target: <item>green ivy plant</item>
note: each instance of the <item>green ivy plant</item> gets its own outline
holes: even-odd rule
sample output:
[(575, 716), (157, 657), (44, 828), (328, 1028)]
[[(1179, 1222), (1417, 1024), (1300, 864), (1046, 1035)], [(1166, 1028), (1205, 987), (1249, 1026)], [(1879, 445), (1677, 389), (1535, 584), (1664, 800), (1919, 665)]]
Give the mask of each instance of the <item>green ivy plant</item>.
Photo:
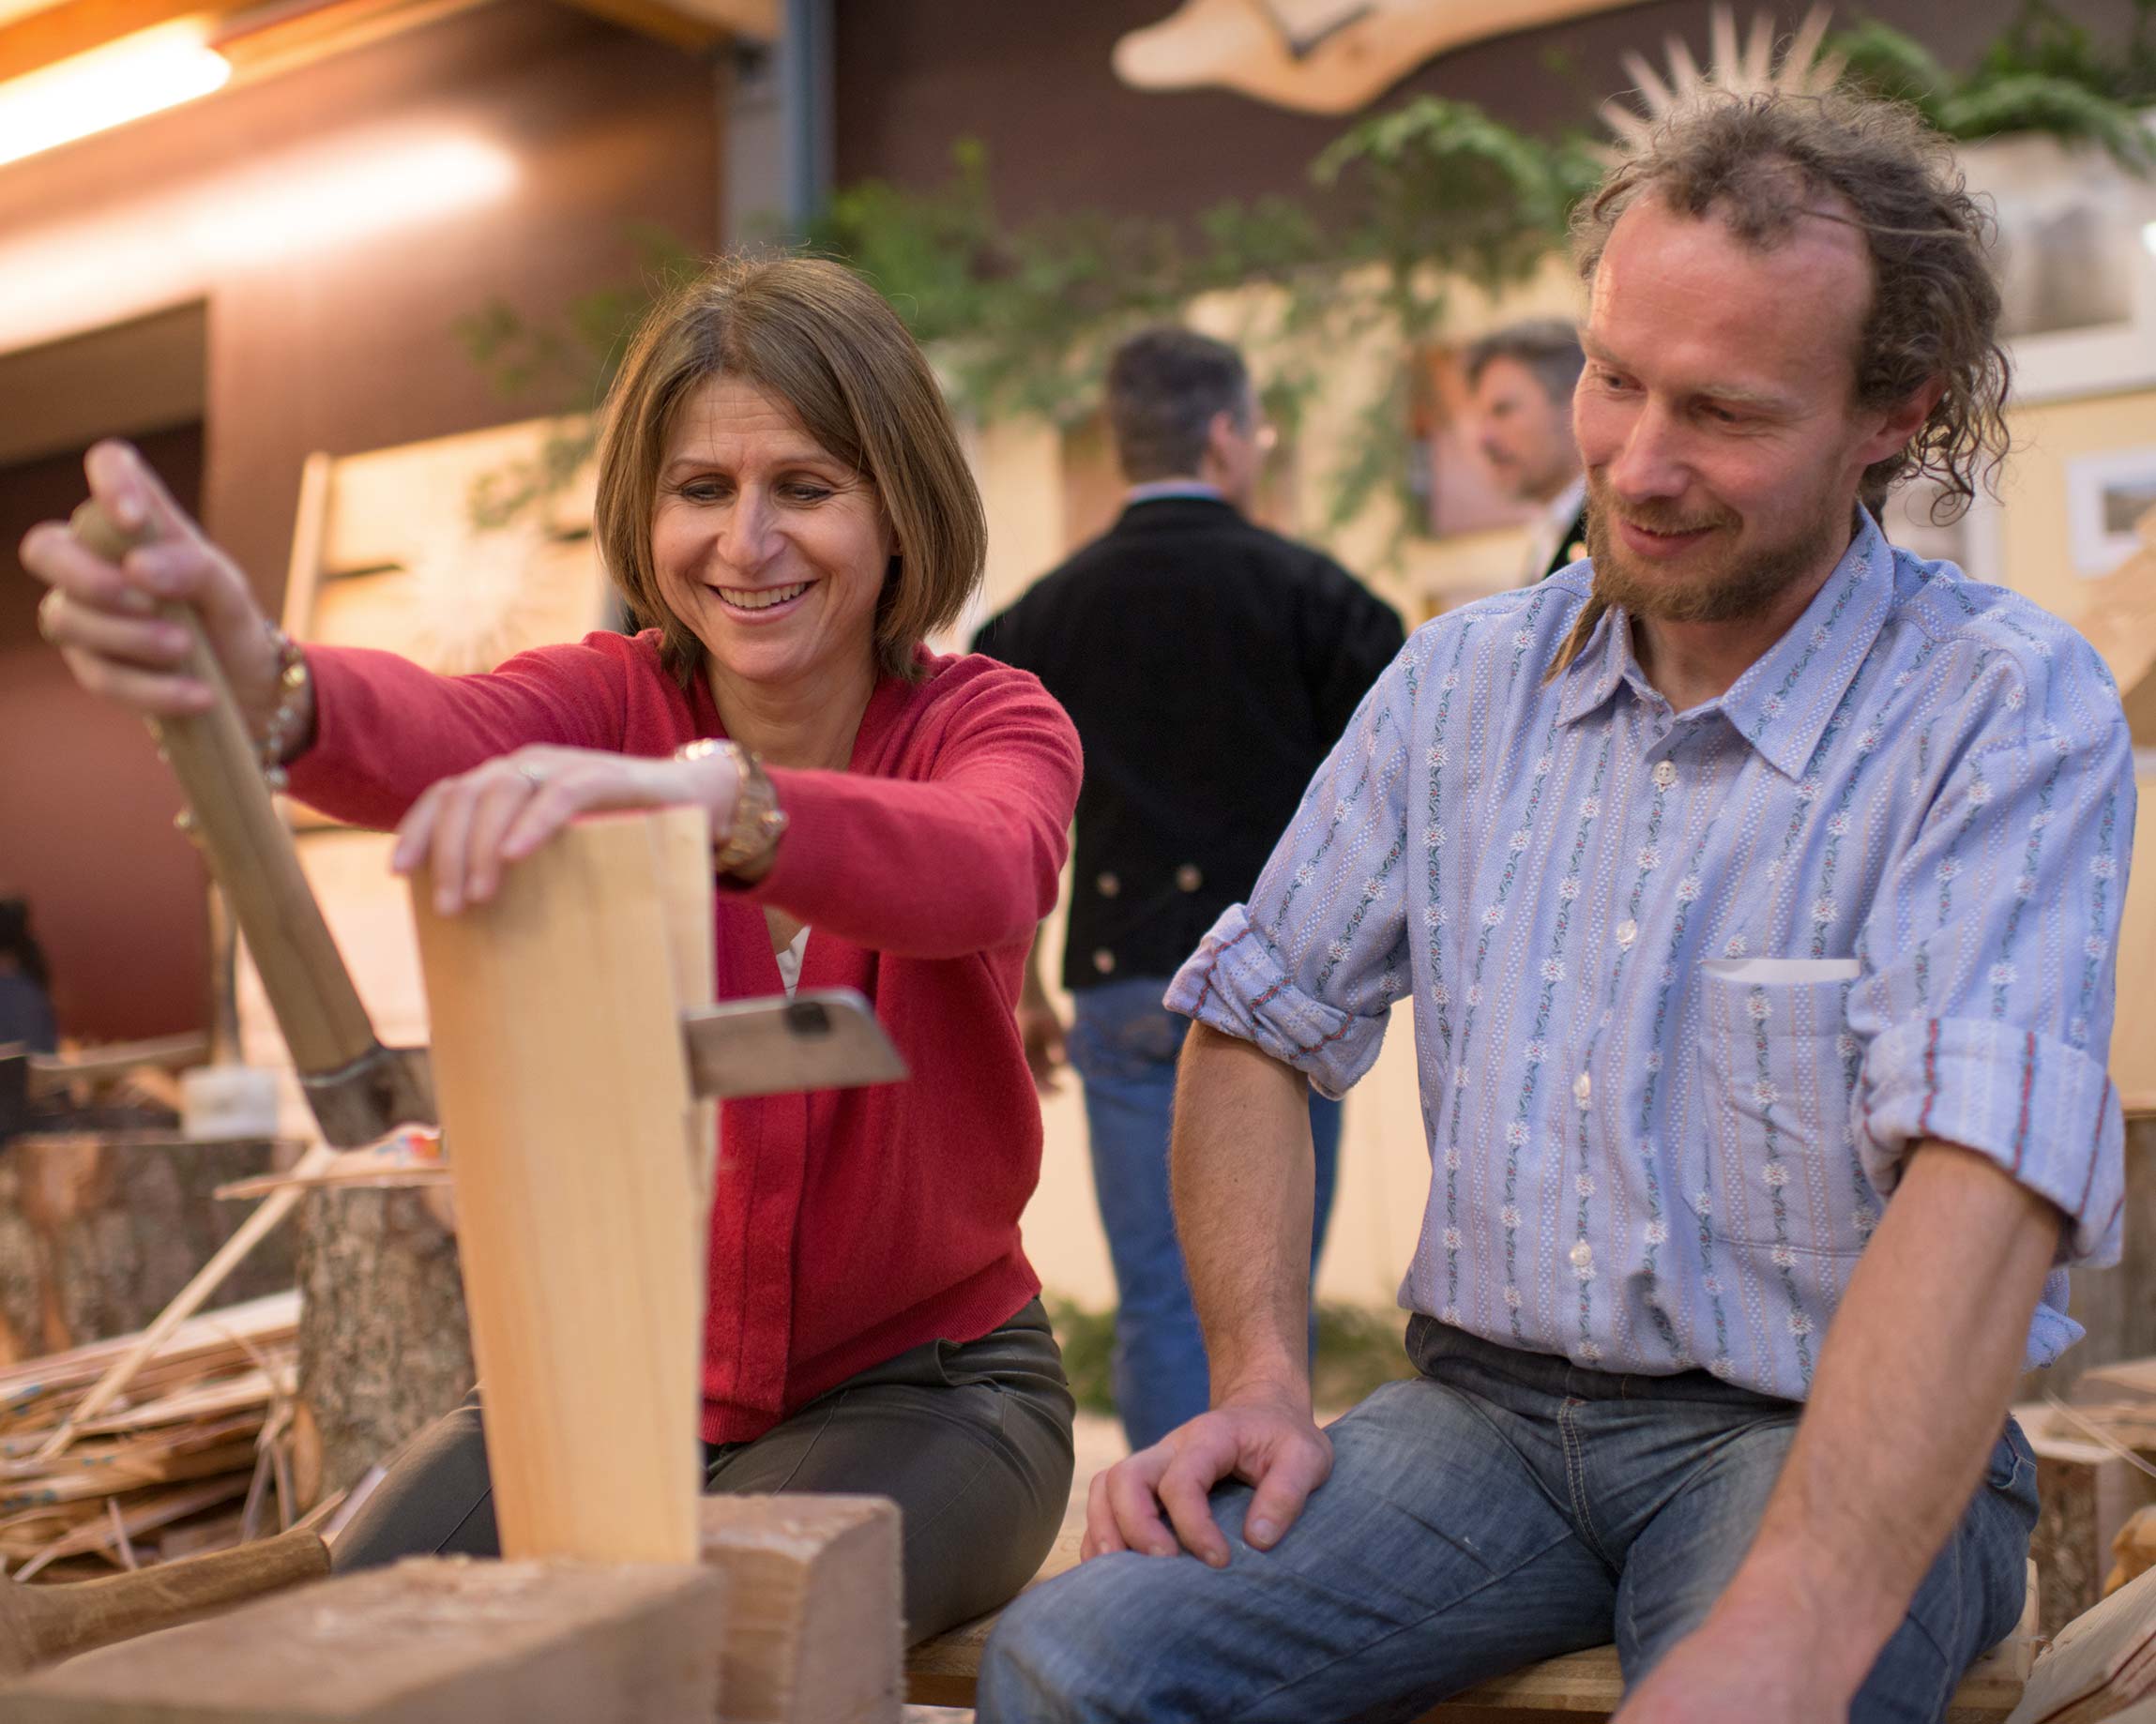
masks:
[[(842, 190), (810, 237), (812, 250), (848, 262), (886, 294), (936, 357), (956, 405), (983, 421), (1032, 415), (1069, 426), (1094, 410), (1107, 356), (1121, 338), (1144, 323), (1182, 315), (1194, 298), (1220, 290), (1246, 290), (1237, 331), (1271, 412), (1292, 432), (1328, 356), (1379, 336), (1403, 356), (1441, 328), (1448, 288), (1465, 282), (1494, 293), (1526, 279), (1562, 240), (1567, 212), (1596, 174), (1583, 144), (1540, 141), (1501, 125), (1472, 105), (1421, 96), (1355, 125), (1313, 162), (1308, 194), (1216, 205), (1189, 225), (1088, 211), (1017, 225), (996, 218), (981, 145), (962, 144), (947, 184), (922, 195), (873, 181)], [(1362, 409), (1325, 483), (1325, 531), (1345, 525), (1388, 489), (1399, 497), (1399, 533), (1413, 520), (1404, 364), (1390, 385)]]
[(2136, 0), (2125, 42), (2107, 48), (2085, 23), (2070, 17), (2050, 0), (2027, 0), (2014, 21), (1965, 74), (1951, 73), (1920, 42), (1874, 21), (1832, 38), (1827, 49), (1845, 59), (1845, 83), (1914, 106), (1936, 129), (1955, 140), (1975, 141), (2019, 133), (2038, 133), (2100, 149), (2136, 174), (2156, 168), (2156, 138), (2140, 113), (2156, 103), (2156, 0)]

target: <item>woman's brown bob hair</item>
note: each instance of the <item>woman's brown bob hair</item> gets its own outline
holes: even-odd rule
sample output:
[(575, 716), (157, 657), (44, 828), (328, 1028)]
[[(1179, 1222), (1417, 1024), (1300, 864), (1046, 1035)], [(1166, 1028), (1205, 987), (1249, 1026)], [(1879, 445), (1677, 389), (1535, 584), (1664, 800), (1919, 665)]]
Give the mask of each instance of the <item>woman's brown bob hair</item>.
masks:
[(824, 259), (722, 259), (656, 308), (636, 335), (614, 387), (600, 448), (595, 528), (609, 574), (639, 619), (661, 628), (663, 661), (685, 687), (700, 668), (704, 648), (661, 596), (651, 552), (651, 530), (660, 477), (676, 414), (698, 386), (714, 376), (737, 377), (784, 404), (813, 442), (871, 482), (899, 542), (877, 605), (873, 641), (880, 672), (912, 679), (918, 644), (957, 620), (982, 576), (986, 540), (985, 515), (948, 407), (924, 355), (888, 303), (848, 269)]

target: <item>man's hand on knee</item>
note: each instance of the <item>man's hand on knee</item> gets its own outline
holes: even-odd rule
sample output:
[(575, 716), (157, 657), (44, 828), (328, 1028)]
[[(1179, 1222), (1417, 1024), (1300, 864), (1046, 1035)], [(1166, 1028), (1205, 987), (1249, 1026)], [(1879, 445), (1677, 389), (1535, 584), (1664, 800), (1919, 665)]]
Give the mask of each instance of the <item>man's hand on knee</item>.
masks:
[(1162, 1441), (1094, 1476), (1089, 1495), (1082, 1560), (1126, 1550), (1169, 1557), (1185, 1549), (1215, 1567), (1227, 1565), (1229, 1543), (1212, 1517), (1208, 1498), (1213, 1486), (1231, 1475), (1253, 1486), (1254, 1493), (1244, 1520), (1244, 1539), (1259, 1550), (1272, 1548), (1300, 1513), (1309, 1495), (1329, 1474), (1333, 1459), (1329, 1440), (1315, 1424), (1306, 1404), (1294, 1397), (1255, 1394), (1235, 1398), (1180, 1427)]

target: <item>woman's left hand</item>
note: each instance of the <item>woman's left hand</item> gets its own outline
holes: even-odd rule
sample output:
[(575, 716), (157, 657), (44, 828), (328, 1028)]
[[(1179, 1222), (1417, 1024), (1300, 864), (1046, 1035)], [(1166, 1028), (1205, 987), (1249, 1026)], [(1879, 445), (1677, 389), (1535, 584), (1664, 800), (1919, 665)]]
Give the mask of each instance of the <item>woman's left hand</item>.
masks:
[(692, 805), (706, 809), (718, 829), (731, 822), (738, 780), (729, 751), (715, 751), (691, 760), (638, 757), (600, 750), (532, 745), (494, 759), (471, 771), (437, 781), (421, 795), (402, 822), (390, 865), (402, 874), (431, 863), (436, 911), (444, 915), (492, 899), (506, 866), (529, 854), (577, 816), (599, 809)]

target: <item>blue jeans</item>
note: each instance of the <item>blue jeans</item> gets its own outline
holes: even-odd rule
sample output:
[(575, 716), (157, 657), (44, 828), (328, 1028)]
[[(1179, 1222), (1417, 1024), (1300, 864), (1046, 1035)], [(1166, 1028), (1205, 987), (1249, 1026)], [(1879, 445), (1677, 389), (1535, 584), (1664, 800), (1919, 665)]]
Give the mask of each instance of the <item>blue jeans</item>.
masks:
[[(1119, 1293), (1111, 1384), (1131, 1447), (1146, 1447), (1207, 1408), (1207, 1362), (1172, 1218), (1168, 1161), (1176, 1063), (1191, 1021), (1161, 1006), (1169, 978), (1122, 979), (1074, 992), (1069, 1056), (1083, 1083), (1097, 1197)], [(1332, 1202), (1341, 1123), (1341, 1105), (1312, 1094), (1310, 1111), (1315, 1162), (1312, 1261), (1315, 1265)]]
[[(984, 1652), (977, 1694), (979, 1724), (1172, 1724), (1183, 1720), (1408, 1720), (1447, 1696), (1536, 1660), (1614, 1641), (1631, 1685), (1700, 1622), (1744, 1556), (1787, 1452), (1801, 1409), (1693, 1372), (1664, 1379), (1603, 1373), (1485, 1342), (1418, 1316), (1407, 1337), (1420, 1377), (1387, 1384), (1330, 1427), (1335, 1468), (1272, 1553), (1257, 1553), (1239, 1537), (1250, 1487), (1225, 1484), (1211, 1498), (1233, 1554), (1228, 1567), (1127, 1552), (1097, 1559), (1023, 1595), (1005, 1611)], [(2024, 1437), (2009, 1421), (1981, 1484), (1851, 1707), (1853, 1724), (1939, 1720), (1965, 1669), (2017, 1624), (2037, 1505), (2034, 1459)]]

